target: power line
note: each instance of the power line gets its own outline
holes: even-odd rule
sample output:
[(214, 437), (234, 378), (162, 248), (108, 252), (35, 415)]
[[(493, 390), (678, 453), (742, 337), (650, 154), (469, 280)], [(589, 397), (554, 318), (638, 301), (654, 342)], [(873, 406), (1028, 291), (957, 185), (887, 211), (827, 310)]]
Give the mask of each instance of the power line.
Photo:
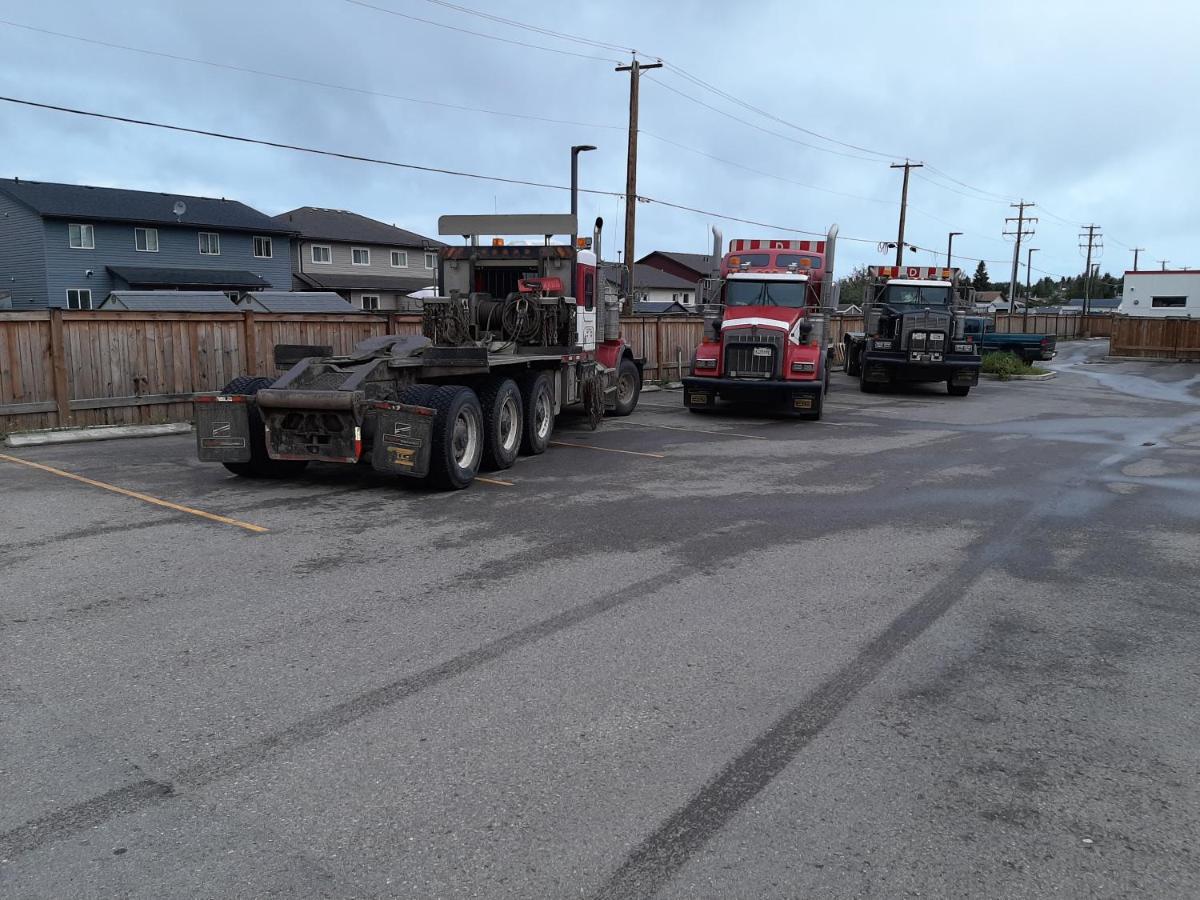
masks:
[(617, 130), (622, 130), (623, 126), (618, 125), (582, 122), (523, 113), (517, 113), (455, 104), (375, 90), (232, 64), (224, 63), (130, 45), (122, 44), (34, 26), (8, 20), (0, 19), (0, 24), (28, 31), (93, 45), (236, 72), (358, 94), (455, 110), (526, 120), (573, 126)]
[(627, 54), (637, 53), (635, 49), (594, 39), (553, 30), (505, 18), (485, 11), (462, 6), (443, 0), (425, 0), (429, 3), (456, 11), (476, 16), (513, 27), (527, 30), (551, 37), (580, 44)]

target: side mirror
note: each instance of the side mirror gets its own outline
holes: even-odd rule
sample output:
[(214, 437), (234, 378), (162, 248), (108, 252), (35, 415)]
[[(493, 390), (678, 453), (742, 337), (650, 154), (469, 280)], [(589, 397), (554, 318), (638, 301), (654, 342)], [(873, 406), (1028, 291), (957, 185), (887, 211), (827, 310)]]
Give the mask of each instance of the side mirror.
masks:
[(798, 336), (801, 344), (806, 344), (809, 342), (813, 329), (812, 322), (802, 321), (797, 327)]

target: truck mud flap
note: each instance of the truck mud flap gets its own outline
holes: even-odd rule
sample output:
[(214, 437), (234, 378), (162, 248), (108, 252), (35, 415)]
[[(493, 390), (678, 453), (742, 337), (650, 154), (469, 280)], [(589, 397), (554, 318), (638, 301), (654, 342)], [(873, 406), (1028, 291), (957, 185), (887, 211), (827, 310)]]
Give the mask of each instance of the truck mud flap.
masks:
[(250, 461), (252, 456), (249, 428), (249, 411), (246, 395), (216, 395), (196, 398), (194, 405), (198, 458), (203, 461), (236, 463)]
[(376, 412), (374, 439), (371, 458), (372, 467), (379, 472), (417, 478), (425, 477), (429, 473), (433, 424), (435, 412), (433, 408), (390, 402), (377, 402), (372, 404)]

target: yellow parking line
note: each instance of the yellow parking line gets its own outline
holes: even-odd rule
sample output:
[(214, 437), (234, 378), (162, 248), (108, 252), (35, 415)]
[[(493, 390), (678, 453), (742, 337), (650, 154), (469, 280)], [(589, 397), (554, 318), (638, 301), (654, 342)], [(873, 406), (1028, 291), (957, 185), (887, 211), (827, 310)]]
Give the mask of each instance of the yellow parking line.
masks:
[(174, 503), (139, 492), (133, 491), (42, 464), (0, 453), (0, 460), (25, 466), (59, 476), (158, 506), (217, 522), (241, 528), (256, 533), (264, 533), (269, 530), (264, 527)]
[(549, 441), (551, 445), (609, 452), (659, 459), (665, 458), (664, 454), (651, 453), (602, 447), (591, 445), (559, 441)]
[(476, 475), (474, 480), (488, 484), (504, 486), (515, 486), (515, 483), (498, 479), (494, 479)]

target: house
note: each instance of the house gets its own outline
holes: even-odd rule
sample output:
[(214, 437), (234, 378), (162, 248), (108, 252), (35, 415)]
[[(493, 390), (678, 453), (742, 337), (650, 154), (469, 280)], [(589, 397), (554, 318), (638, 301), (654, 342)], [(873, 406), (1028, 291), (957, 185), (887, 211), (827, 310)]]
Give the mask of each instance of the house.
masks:
[(445, 245), (439, 241), (345, 210), (302, 207), (274, 217), (278, 226), (297, 233), (293, 248), (293, 288), (298, 291), (334, 291), (356, 308), (370, 310), (420, 310), (421, 301), (408, 295), (437, 285), (437, 250)]
[(351, 313), (363, 311), (361, 307), (355, 307), (335, 292), (261, 291), (244, 295), (237, 305), (239, 309), (273, 313)]
[(862, 315), (863, 311), (860, 305), (854, 303), (843, 306), (839, 306), (835, 309), (837, 315), (853, 317)]
[(696, 284), (705, 278), (712, 277), (719, 267), (720, 260), (710, 255), (667, 251), (654, 251), (637, 261), (638, 264), (650, 266)]
[(1129, 316), (1148, 317), (1200, 317), (1200, 270), (1154, 270), (1148, 271), (1128, 271), (1124, 274), (1123, 295), (1116, 311)]
[(114, 188), (0, 179), (0, 281), (11, 294), (13, 309), (60, 307), (89, 310), (114, 292), (166, 289), (240, 292), (248, 290), (291, 287), (290, 230), (239, 201)]
[[(1121, 297), (1114, 297), (1110, 298), (1090, 298), (1087, 304), (1090, 314), (1106, 314), (1116, 312), (1121, 304)], [(1078, 314), (1082, 312), (1084, 303), (1083, 298), (1075, 298), (1065, 301), (1058, 309), (1059, 314)], [(1171, 315), (1182, 315), (1178, 312)]]
[(694, 308), (685, 306), (678, 301), (660, 300), (635, 300), (632, 312), (636, 315), (686, 315), (694, 313)]
[(237, 312), (238, 308), (228, 295), (221, 291), (186, 291), (162, 290), (158, 291), (113, 291), (98, 305), (98, 309), (109, 311), (169, 312)]
[(692, 310), (696, 308), (698, 283), (645, 264), (637, 263), (634, 267), (634, 302), (676, 302)]

